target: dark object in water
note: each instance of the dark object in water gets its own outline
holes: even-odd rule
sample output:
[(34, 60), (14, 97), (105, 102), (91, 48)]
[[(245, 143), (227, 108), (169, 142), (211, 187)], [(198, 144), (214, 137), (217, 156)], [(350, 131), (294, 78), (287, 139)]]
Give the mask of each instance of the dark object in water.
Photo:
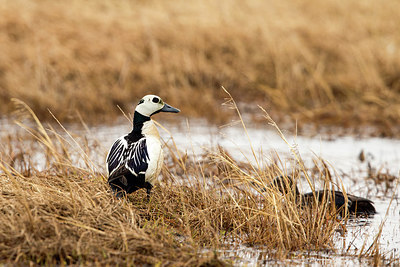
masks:
[[(314, 199), (313, 192), (302, 194), (300, 193), (296, 184), (295, 185), (292, 177), (288, 176), (280, 176), (275, 178), (272, 185), (282, 193), (287, 194), (294, 191), (297, 200), (298, 198), (302, 203), (307, 205), (313, 203)], [(346, 194), (348, 199), (347, 206), (348, 210), (350, 214), (361, 215), (372, 215), (377, 213), (374, 206), (372, 201), (368, 199), (361, 197), (355, 196), (350, 194)], [(328, 190), (321, 190), (315, 191), (315, 195), (318, 201), (321, 202), (325, 199), (328, 200), (333, 200), (337, 210), (344, 212), (345, 208), (346, 200), (345, 195), (340, 191), (335, 191), (326, 189)]]

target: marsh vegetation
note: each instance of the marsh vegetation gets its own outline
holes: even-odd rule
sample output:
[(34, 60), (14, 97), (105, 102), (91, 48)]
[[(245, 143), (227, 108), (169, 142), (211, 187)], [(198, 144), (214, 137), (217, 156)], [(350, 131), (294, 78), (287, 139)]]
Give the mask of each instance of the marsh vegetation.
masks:
[[(25, 103), (17, 101), (22, 121), (17, 123), (29, 132), (2, 136), (1, 157), (1, 238), (3, 242), (0, 256), (3, 262), (49, 264), (112, 264), (213, 265), (220, 266), (236, 262), (225, 259), (223, 251), (238, 246), (263, 248), (264, 257), (274, 260), (293, 258), (293, 253), (304, 251), (342, 253), (352, 245), (346, 242), (347, 228), (354, 219), (345, 211), (339, 214), (335, 207), (329, 204), (329, 199), (320, 203), (305, 207), (299, 204), (294, 194), (284, 195), (270, 183), (277, 175), (291, 175), (294, 179), (309, 183), (312, 189), (316, 183), (322, 182), (326, 190), (333, 188), (344, 189), (340, 176), (331, 172), (324, 160), (316, 158), (314, 168), (308, 168), (294, 148), (291, 160), (280, 158), (270, 161), (266, 155), (256, 155), (249, 138), (249, 146), (254, 158), (239, 162), (222, 147), (210, 147), (201, 154), (180, 151), (173, 138), (166, 141), (164, 150), (168, 151), (160, 182), (155, 188), (149, 202), (144, 190), (119, 199), (111, 191), (107, 184), (102, 160), (105, 156), (104, 147), (89, 136), (72, 134), (59, 125), (43, 125)], [(380, 233), (359, 251), (345, 254), (379, 264), (398, 261), (394, 254), (381, 254)]]

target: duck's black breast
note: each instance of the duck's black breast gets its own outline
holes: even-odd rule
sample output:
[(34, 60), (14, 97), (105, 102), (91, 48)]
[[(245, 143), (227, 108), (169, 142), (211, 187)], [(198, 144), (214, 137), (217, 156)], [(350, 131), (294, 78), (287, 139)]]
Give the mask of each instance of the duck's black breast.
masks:
[(128, 144), (128, 145), (132, 143), (135, 143), (144, 137), (144, 135), (140, 132), (142, 131), (133, 131), (131, 132), (124, 137)]

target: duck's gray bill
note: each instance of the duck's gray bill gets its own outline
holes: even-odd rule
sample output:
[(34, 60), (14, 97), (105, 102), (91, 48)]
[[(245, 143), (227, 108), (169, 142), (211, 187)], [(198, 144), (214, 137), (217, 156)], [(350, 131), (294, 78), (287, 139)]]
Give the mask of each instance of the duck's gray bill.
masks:
[(180, 112), (180, 110), (169, 105), (165, 103), (162, 109), (160, 110), (163, 112), (169, 112), (176, 113)]

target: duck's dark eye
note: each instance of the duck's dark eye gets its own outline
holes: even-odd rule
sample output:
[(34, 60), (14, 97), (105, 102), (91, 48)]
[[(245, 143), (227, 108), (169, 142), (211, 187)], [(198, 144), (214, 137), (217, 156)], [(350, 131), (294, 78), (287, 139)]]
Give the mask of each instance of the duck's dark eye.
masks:
[(144, 103), (144, 99), (141, 99), (138, 104), (138, 105)]
[(160, 101), (160, 99), (156, 97), (155, 96), (152, 100), (152, 102), (157, 103), (161, 102)]

